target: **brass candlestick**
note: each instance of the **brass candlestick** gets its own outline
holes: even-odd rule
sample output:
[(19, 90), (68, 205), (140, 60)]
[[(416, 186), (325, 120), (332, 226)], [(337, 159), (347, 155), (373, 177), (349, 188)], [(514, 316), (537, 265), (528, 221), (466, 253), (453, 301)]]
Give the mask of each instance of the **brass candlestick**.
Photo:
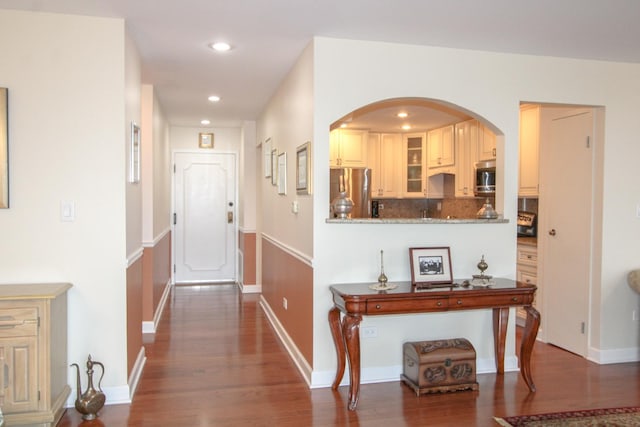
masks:
[(384, 272), (384, 271), (383, 251), (383, 250), (380, 251), (381, 257), (381, 272), (379, 276), (378, 277), (378, 284), (379, 282), (382, 286), (386, 286), (388, 279)]

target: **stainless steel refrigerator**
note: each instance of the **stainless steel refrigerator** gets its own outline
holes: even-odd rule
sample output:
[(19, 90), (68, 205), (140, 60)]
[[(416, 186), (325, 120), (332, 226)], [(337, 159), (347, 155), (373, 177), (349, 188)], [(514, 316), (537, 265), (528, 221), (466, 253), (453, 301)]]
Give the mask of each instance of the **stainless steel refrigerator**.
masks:
[(371, 170), (367, 168), (332, 168), (330, 171), (330, 217), (336, 217), (331, 209), (331, 202), (338, 196), (340, 192), (345, 191), (348, 197), (352, 199), (354, 205), (349, 217), (354, 218), (371, 218), (370, 190), (371, 180)]

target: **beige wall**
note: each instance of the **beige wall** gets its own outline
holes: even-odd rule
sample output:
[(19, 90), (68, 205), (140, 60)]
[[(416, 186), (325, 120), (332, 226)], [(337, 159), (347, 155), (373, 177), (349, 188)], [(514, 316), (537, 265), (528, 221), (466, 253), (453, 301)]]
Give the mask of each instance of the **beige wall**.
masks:
[[(127, 292), (126, 261), (128, 252), (125, 196), (127, 117), (125, 109), (125, 28), (123, 20), (0, 10), (0, 85), (10, 89), (9, 121), (10, 137), (11, 208), (0, 212), (0, 269), (3, 283), (67, 281), (74, 285), (69, 294), (68, 363), (85, 361), (88, 353), (105, 364), (106, 370), (102, 385), (109, 393), (112, 402), (128, 400), (127, 360), (122, 350), (127, 346), (126, 304)], [(61, 222), (60, 203), (64, 200), (74, 201), (77, 219), (73, 222)], [(70, 371), (69, 384), (76, 383)]]

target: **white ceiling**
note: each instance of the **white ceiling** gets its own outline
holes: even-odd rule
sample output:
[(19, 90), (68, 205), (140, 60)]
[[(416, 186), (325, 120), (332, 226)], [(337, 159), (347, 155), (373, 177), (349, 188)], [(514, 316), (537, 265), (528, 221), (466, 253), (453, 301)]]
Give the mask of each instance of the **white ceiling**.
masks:
[[(255, 120), (282, 79), (313, 36), (382, 41), (504, 52), (640, 63), (640, 0), (321, 0), (0, 0), (0, 8), (124, 18), (142, 57), (144, 83), (153, 84), (167, 118), (172, 125), (199, 126), (200, 119), (209, 118), (213, 126), (236, 126), (244, 120)], [(224, 55), (212, 52), (206, 45), (216, 40), (227, 40), (234, 49)], [(224, 99), (214, 105), (206, 100), (209, 94), (218, 94)]]

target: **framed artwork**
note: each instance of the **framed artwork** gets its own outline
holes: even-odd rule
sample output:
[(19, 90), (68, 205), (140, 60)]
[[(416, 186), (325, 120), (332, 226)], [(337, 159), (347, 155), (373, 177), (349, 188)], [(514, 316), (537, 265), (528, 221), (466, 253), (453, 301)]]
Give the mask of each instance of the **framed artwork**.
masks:
[(277, 185), (278, 189), (278, 194), (286, 195), (286, 187), (287, 163), (286, 152), (283, 152), (278, 155), (278, 163), (277, 167), (278, 171), (277, 175), (278, 175)]
[(263, 154), (263, 163), (264, 177), (267, 178), (271, 177), (272, 173), (271, 154), (271, 147), (272, 145), (271, 138), (268, 138), (263, 144), (262, 150)]
[(131, 122), (130, 149), (129, 176), (129, 183), (138, 183), (140, 179), (141, 139), (141, 133), (140, 128), (135, 122)]
[(272, 148), (270, 157), (271, 163), (271, 184), (273, 185), (277, 185), (278, 165), (278, 154), (277, 149), (273, 148)]
[(297, 194), (310, 194), (310, 167), (311, 163), (310, 154), (310, 142), (307, 142), (297, 147), (296, 152), (296, 188)]
[(210, 149), (214, 148), (214, 134), (212, 133), (199, 133), (199, 148), (203, 148)]
[(424, 287), (429, 287), (434, 285), (453, 284), (452, 271), (449, 247), (434, 247), (432, 248), (410, 248), (411, 279), (412, 285)]

